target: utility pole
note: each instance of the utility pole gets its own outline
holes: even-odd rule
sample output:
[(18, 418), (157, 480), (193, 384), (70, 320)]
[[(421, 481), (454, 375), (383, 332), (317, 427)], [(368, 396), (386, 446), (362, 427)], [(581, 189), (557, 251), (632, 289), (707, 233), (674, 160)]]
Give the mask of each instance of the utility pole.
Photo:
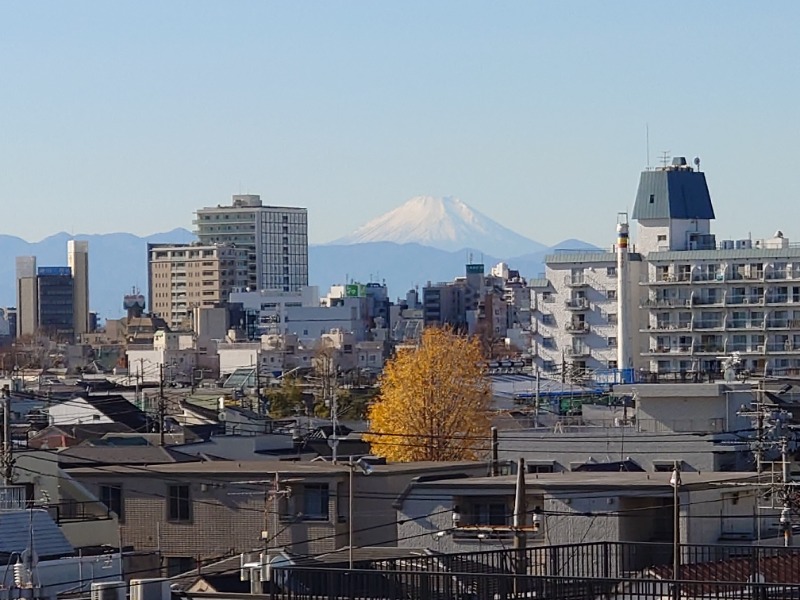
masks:
[(518, 460), (514, 510), (512, 525), (514, 531), (513, 546), (515, 551), (515, 565), (514, 590), (516, 598), (525, 592), (523, 581), (519, 576), (527, 574), (527, 559), (526, 550), (527, 534), (525, 526), (526, 522), (526, 495), (525, 472), (525, 460), (521, 456)]
[(2, 388), (3, 404), (3, 426), (2, 431), (3, 435), (2, 444), (2, 464), (3, 484), (7, 486), (12, 483), (13, 473), (13, 450), (12, 446), (10, 422), (11, 404), (11, 391), (7, 385)]
[(166, 411), (164, 391), (164, 367), (163, 363), (159, 363), (159, 388), (158, 411), (158, 415), (159, 441), (159, 445), (163, 447), (165, 445), (164, 424), (165, 415)]
[(789, 547), (793, 546), (792, 531), (791, 508), (791, 491), (788, 452), (788, 441), (786, 437), (782, 437), (780, 442), (781, 444), (782, 468), (783, 498), (783, 505), (780, 518), (780, 524), (783, 530), (784, 538), (784, 546)]
[(491, 466), (490, 470), (491, 476), (496, 477), (499, 473), (499, 449), (498, 432), (497, 427), (492, 426), (491, 429)]

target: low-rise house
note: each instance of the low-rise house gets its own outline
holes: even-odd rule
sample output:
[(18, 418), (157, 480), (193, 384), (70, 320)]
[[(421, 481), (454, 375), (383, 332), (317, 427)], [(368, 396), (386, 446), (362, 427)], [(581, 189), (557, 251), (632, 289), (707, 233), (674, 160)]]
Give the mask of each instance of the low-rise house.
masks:
[(86, 394), (53, 404), (48, 409), (49, 421), (51, 425), (90, 425), (121, 423), (134, 431), (143, 432), (148, 431), (151, 427), (151, 418), (121, 395), (105, 395), (99, 396)]
[[(205, 561), (264, 547), (282, 547), (300, 554), (324, 553), (349, 545), (352, 530), (352, 546), (398, 545), (397, 515), (392, 503), (415, 478), (427, 478), (480, 475), (487, 471), (484, 463), (422, 463), (374, 465), (369, 475), (346, 463), (333, 464), (324, 462), (290, 463), (267, 461), (215, 461), (149, 465), (85, 466), (67, 469), (67, 473), (93, 494), (102, 498), (113, 488), (123, 545), (142, 551), (159, 550), (165, 558), (168, 571), (189, 570), (196, 560)], [(349, 507), (351, 475), (353, 510)]]
[[(528, 475), (525, 492), (528, 545), (573, 544), (580, 542), (671, 542), (674, 538), (674, 507), (670, 473), (622, 472), (579, 472)], [(403, 546), (431, 545), (444, 552), (501, 549), (511, 543), (516, 476), (500, 476), (458, 480), (420, 481), (413, 483), (398, 502), (398, 538)], [(679, 492), (680, 536), (683, 544), (718, 543), (727, 540), (754, 540), (757, 529), (756, 512), (758, 489), (754, 473), (683, 473)]]

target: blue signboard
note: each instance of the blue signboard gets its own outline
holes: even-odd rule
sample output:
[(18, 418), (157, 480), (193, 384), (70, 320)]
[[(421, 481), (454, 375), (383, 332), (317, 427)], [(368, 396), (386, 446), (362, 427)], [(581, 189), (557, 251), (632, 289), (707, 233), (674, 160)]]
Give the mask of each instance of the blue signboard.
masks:
[(37, 276), (59, 276), (63, 277), (72, 275), (71, 269), (68, 267), (39, 267), (37, 270)]

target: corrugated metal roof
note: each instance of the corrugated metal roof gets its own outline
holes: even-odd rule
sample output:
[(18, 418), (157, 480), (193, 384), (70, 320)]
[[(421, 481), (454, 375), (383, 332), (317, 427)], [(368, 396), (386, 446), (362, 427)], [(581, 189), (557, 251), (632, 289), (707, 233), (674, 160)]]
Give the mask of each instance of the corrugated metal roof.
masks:
[(800, 257), (800, 248), (787, 248), (736, 249), (716, 250), (701, 250), (654, 252), (648, 253), (647, 260), (651, 262), (681, 260), (685, 261), (702, 260), (769, 259), (796, 258)]
[[(562, 252), (545, 256), (545, 264), (583, 263), (616, 263), (616, 253), (612, 252), (587, 252), (580, 251), (576, 252)], [(641, 261), (642, 257), (639, 253), (630, 252), (628, 255), (630, 261)]]
[(39, 558), (68, 556), (74, 554), (74, 549), (55, 522), (44, 509), (28, 510), (6, 511), (0, 512), (0, 553), (23, 552), (29, 545), (32, 531), (34, 549)]
[(711, 219), (715, 217), (710, 195), (704, 173), (687, 170), (656, 170), (642, 172), (632, 216), (636, 220), (659, 219)]
[(550, 286), (550, 281), (546, 278), (537, 278), (529, 280), (529, 287), (534, 288), (545, 288)]

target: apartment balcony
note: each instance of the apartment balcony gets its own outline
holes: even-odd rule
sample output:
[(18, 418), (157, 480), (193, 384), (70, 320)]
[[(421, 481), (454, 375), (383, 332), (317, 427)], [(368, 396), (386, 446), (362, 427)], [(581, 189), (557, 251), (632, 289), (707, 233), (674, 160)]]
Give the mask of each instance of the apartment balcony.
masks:
[(725, 304), (724, 298), (711, 298), (693, 297), (691, 302), (693, 306), (701, 306), (705, 307), (710, 306), (724, 306)]
[(692, 327), (695, 331), (696, 330), (724, 329), (724, 323), (720, 320), (697, 320), (693, 322)]
[(573, 298), (565, 301), (565, 305), (568, 310), (581, 311), (589, 310), (590, 307), (588, 299), (584, 298)]
[(783, 342), (774, 342), (766, 344), (766, 351), (770, 353), (793, 353), (797, 352), (800, 348), (796, 348), (791, 339)]
[(577, 322), (573, 323), (567, 323), (565, 326), (565, 330), (570, 333), (576, 335), (586, 334), (590, 333), (590, 324), (583, 322)]
[(648, 354), (655, 355), (682, 354), (684, 355), (692, 353), (692, 345), (676, 345), (674, 346), (655, 346), (650, 348)]
[(691, 305), (691, 301), (689, 298), (659, 299), (653, 298), (649, 298), (640, 302), (640, 308), (655, 309), (685, 308)]
[(565, 286), (572, 288), (580, 288), (589, 286), (589, 281), (582, 275), (567, 275), (564, 280)]
[(790, 323), (798, 322), (787, 319), (767, 319), (765, 322), (765, 329), (790, 329)]
[(725, 272), (715, 272), (713, 273), (695, 273), (691, 278), (692, 282), (695, 283), (725, 282)]
[(567, 347), (565, 351), (565, 356), (573, 358), (587, 358), (591, 356), (591, 349), (587, 346), (583, 346), (581, 347)]
[(764, 321), (749, 321), (746, 319), (732, 319), (726, 322), (726, 329), (731, 330), (737, 329), (754, 330), (763, 330), (765, 326)]
[(722, 344), (695, 344), (693, 348), (694, 353), (709, 354), (721, 354), (726, 350)]
[(654, 280), (640, 282), (640, 285), (651, 285), (674, 284), (691, 283), (691, 275), (688, 273), (670, 274), (672, 273), (658, 273)]
[(786, 304), (790, 303), (790, 297), (786, 294), (767, 294), (764, 299), (767, 304)]
[(647, 329), (639, 330), (642, 332), (667, 331), (687, 331), (691, 330), (691, 322), (686, 322), (659, 321), (652, 325), (649, 325)]

